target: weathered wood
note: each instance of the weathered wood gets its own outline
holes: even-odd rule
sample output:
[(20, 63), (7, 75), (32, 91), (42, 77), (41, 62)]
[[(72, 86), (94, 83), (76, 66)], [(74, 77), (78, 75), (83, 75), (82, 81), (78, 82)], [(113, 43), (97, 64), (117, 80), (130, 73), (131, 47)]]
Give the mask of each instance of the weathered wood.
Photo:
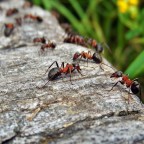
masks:
[[(43, 24), (26, 23), (21, 27), (18, 28), (13, 35), (7, 38), (1, 32), (0, 43), (0, 76), (0, 143), (48, 143), (97, 143), (139, 143), (143, 143), (144, 137), (144, 120), (143, 109), (138, 97), (132, 94), (129, 104), (127, 103), (128, 91), (124, 87), (119, 85), (115, 87), (113, 91), (109, 92), (115, 81), (110, 79), (110, 75), (115, 70), (103, 65), (104, 71), (101, 70), (99, 66), (92, 62), (87, 63), (84, 61), (80, 61), (83, 77), (76, 72), (72, 74), (73, 86), (69, 80), (69, 75), (61, 79), (49, 82), (49, 83), (44, 89), (38, 89), (37, 86), (42, 86), (47, 80), (47, 73), (45, 76), (44, 74), (49, 65), (54, 61), (58, 61), (59, 65), (61, 62), (72, 63), (72, 56), (77, 51), (88, 51), (88, 49), (83, 47), (71, 44), (62, 44), (65, 34), (54, 17), (49, 13), (37, 7), (33, 7), (33, 8), (25, 10), (20, 9), (20, 15), (22, 16), (26, 13), (33, 13), (42, 16), (44, 20)], [(48, 39), (57, 42), (57, 47), (53, 50), (49, 49), (43, 53), (40, 50), (40, 45), (35, 45), (32, 43), (32, 39), (38, 36), (44, 36)], [(13, 21), (13, 18), (5, 18), (5, 8), (12, 7), (10, 3), (5, 2), (0, 4), (4, 9), (3, 13), (0, 20), (3, 24), (7, 21)], [(24, 1), (17, 1), (14, 3), (12, 2), (14, 7), (20, 8), (23, 2)], [(19, 47), (22, 44), (26, 44), (26, 46)], [(110, 65), (105, 59), (104, 63)]]

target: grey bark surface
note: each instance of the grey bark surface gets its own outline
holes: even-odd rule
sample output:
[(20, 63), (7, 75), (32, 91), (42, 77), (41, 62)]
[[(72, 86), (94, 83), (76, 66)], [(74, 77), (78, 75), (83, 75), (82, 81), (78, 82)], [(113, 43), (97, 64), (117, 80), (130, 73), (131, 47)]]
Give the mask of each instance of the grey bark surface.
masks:
[[(77, 45), (62, 43), (63, 40), (66, 35), (63, 29), (59, 25), (56, 19), (49, 13), (37, 7), (24, 10), (21, 7), (24, 1), (16, 0), (11, 1), (0, 3), (0, 5), (3, 9), (0, 19), (2, 29), (4, 23), (9, 22), (13, 22), (13, 17), (22, 16), (26, 13), (31, 13), (39, 15), (44, 18), (44, 23), (38, 24), (31, 22), (24, 23), (22, 27), (18, 27), (10, 37), (6, 38), (1, 31), (0, 40), (0, 143), (16, 144), (43, 143), (59, 144), (76, 143), (102, 143), (107, 144), (118, 143), (144, 143), (144, 121), (143, 106), (140, 102), (138, 97), (134, 95), (130, 95), (131, 98), (128, 104), (128, 90), (123, 86), (119, 85), (109, 92), (110, 89), (117, 80), (110, 79), (110, 74), (114, 72), (114, 70), (106, 66), (102, 65), (104, 72), (99, 66), (92, 62), (87, 63), (81, 60), (80, 64), (83, 76), (76, 72), (72, 74), (72, 83), (71, 85), (69, 75), (54, 81), (50, 81), (44, 89), (38, 89), (37, 86), (42, 86), (47, 80), (47, 75), (45, 73), (49, 65), (54, 61), (58, 61), (59, 65), (61, 62), (72, 63), (72, 56), (77, 51), (88, 51), (88, 49)], [(49, 40), (56, 42), (58, 44), (54, 50), (50, 49), (46, 50), (43, 54), (40, 50), (40, 45), (35, 45), (32, 43), (33, 37), (44, 36)], [(20, 13), (10, 18), (5, 18), (5, 11), (10, 7), (17, 7), (20, 9)], [(110, 65), (105, 59), (104, 63)]]

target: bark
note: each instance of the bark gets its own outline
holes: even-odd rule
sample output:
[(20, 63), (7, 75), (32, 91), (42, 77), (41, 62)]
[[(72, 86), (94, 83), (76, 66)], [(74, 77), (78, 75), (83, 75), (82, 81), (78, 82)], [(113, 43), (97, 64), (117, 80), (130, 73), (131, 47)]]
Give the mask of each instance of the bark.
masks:
[[(99, 68), (101, 67), (90, 60), (87, 67), (87, 61), (80, 61), (83, 77), (77, 72), (72, 73), (72, 84), (71, 84), (69, 75), (65, 76), (54, 81), (50, 81), (44, 89), (38, 89), (37, 86), (43, 86), (47, 81), (47, 75), (45, 73), (49, 65), (56, 60), (60, 66), (62, 62), (68, 63), (72, 63), (72, 56), (77, 51), (88, 51), (88, 49), (74, 44), (67, 44), (62, 42), (66, 35), (64, 31), (60, 26), (55, 18), (49, 13), (37, 7), (23, 10), (21, 7), (23, 1), (12, 0), (14, 1), (0, 3), (0, 5), (3, 9), (2, 14), (0, 18), (1, 26), (7, 22), (13, 22), (15, 17), (22, 16), (27, 13), (31, 13), (43, 16), (44, 22), (40, 24), (32, 22), (25, 22), (21, 27), (17, 27), (14, 32), (10, 37), (5, 37), (1, 31), (0, 40), (0, 104), (0, 143), (22, 143), (63, 143), (61, 144), (73, 143), (144, 143), (144, 123), (143, 106), (136, 95), (128, 94), (128, 90), (122, 85), (118, 85), (111, 91), (109, 91), (113, 85), (117, 80), (110, 79), (110, 76), (115, 70), (102, 64), (104, 71)], [(45, 36), (46, 39), (56, 42), (57, 46), (54, 50), (48, 49), (43, 52), (40, 50), (41, 44), (34, 45), (32, 41), (34, 37)], [(9, 18), (5, 18), (5, 11), (10, 7), (18, 7), (20, 12), (20, 13)], [(105, 59), (104, 64), (110, 65)], [(129, 103), (128, 102), (128, 97), (130, 98)]]

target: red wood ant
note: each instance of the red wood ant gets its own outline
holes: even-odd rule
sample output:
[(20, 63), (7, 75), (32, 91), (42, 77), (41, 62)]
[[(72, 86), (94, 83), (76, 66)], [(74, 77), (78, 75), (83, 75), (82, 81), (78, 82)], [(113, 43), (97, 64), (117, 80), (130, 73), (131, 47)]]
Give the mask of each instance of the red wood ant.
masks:
[(81, 71), (79, 64), (73, 63), (71, 64), (67, 63), (65, 67), (64, 64), (64, 63), (63, 61), (60, 68), (57, 61), (54, 61), (48, 68), (46, 72), (47, 74), (48, 71), (55, 62), (56, 65), (57, 66), (53, 68), (49, 71), (48, 76), (48, 80), (45, 85), (39, 88), (41, 88), (45, 87), (46, 84), (50, 81), (56, 80), (57, 78), (63, 74), (68, 75), (66, 74), (70, 74), (70, 81), (72, 85), (71, 77), (71, 73), (75, 71), (76, 69), (82, 76)]
[[(97, 53), (102, 53), (104, 49), (102, 45), (102, 43), (97, 43), (96, 40), (92, 39), (88, 39), (78, 35), (71, 35), (73, 34), (70, 35), (64, 39), (64, 42), (77, 44), (85, 47), (91, 47), (95, 49)], [(109, 50), (110, 50), (108, 46), (104, 43)]]
[(8, 9), (6, 13), (7, 18), (8, 17), (18, 13), (19, 12), (17, 8), (12, 8), (14, 9)]
[(13, 23), (6, 23), (8, 24), (4, 24), (4, 28), (5, 26), (4, 31), (4, 35), (7, 37), (9, 37), (12, 33), (13, 32), (15, 27)]
[[(96, 64), (100, 64), (106, 65), (107, 66), (111, 68), (113, 68), (103, 63), (102, 62), (102, 56), (98, 53), (96, 52), (92, 54), (91, 53), (90, 51), (86, 52), (82, 51), (81, 53), (77, 52), (75, 53), (73, 57), (73, 61), (77, 60), (80, 56), (80, 59), (83, 58), (87, 60), (87, 64), (88, 64), (88, 60), (93, 60)], [(103, 67), (102, 69), (101, 65), (100, 66), (100, 67), (103, 71)]]
[(85, 41), (83, 37), (78, 35), (74, 35), (70, 34), (69, 36), (64, 39), (64, 42), (69, 43), (78, 44), (79, 45), (86, 46)]
[(34, 38), (33, 41), (35, 43), (41, 43), (45, 44), (46, 43), (46, 39), (43, 37), (41, 38), (37, 37), (39, 38)]
[(50, 43), (44, 44), (41, 46), (41, 50), (44, 51), (45, 49), (50, 48), (54, 49), (56, 46), (56, 44), (52, 42), (48, 42)]
[(34, 15), (30, 14), (26, 14), (24, 17), (24, 19), (30, 19), (38, 22), (40, 23), (44, 20), (39, 16)]
[(87, 46), (90, 46), (96, 50), (96, 52), (101, 53), (102, 53), (104, 48), (103, 48), (102, 44), (96, 42), (96, 40), (92, 39), (88, 39), (87, 42)]
[(129, 75), (124, 75), (121, 71), (117, 71), (113, 73), (110, 77), (111, 78), (122, 78), (122, 79), (115, 83), (111, 89), (110, 91), (119, 83), (121, 83), (123, 86), (125, 84), (128, 89), (129, 87), (129, 90), (131, 90), (133, 94), (137, 94), (140, 93), (140, 100), (141, 98), (141, 91), (140, 84), (137, 80), (137, 78), (133, 80), (132, 80), (127, 76)]

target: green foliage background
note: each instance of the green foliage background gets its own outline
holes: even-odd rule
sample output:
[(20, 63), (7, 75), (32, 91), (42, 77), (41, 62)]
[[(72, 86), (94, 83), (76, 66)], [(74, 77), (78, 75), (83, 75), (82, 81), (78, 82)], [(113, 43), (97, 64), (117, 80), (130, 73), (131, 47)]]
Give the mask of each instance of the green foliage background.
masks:
[(136, 17), (131, 17), (130, 13), (126, 12), (127, 13), (121, 13), (118, 11), (117, 0), (32, 0), (35, 4), (39, 5), (48, 10), (55, 10), (59, 12), (63, 16), (64, 20), (71, 24), (75, 31), (84, 36), (90, 37), (95, 39), (99, 42), (105, 42), (111, 48), (112, 54), (105, 50), (104, 56), (118, 69), (121, 70), (130, 75), (131, 78), (140, 77), (143, 83), (144, 75), (144, 47), (143, 49), (144, 43), (144, 3), (140, 2), (139, 6), (133, 8), (131, 11), (136, 13)]

